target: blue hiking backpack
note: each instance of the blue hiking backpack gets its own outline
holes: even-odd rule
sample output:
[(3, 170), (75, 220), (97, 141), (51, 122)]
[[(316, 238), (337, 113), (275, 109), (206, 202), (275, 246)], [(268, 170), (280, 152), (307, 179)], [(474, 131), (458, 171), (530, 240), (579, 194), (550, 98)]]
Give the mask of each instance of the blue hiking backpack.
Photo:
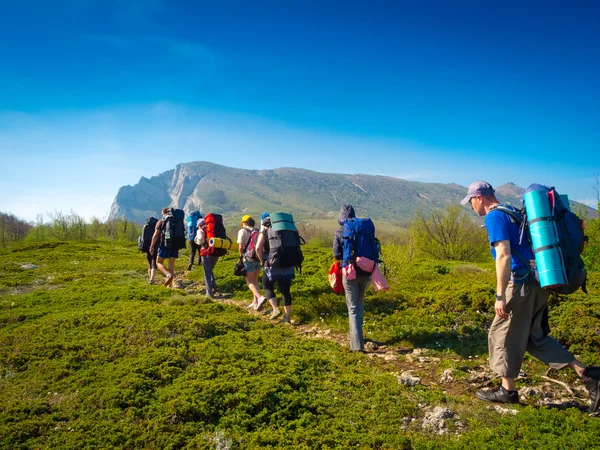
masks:
[[(523, 197), (534, 191), (545, 191), (551, 206), (549, 216), (538, 217), (538, 211), (530, 211), (529, 217), (525, 206), (516, 214), (501, 205), (495, 208), (507, 213), (513, 220), (521, 224), (523, 239), (527, 239), (532, 246), (538, 268), (542, 262), (543, 269), (547, 269), (551, 261), (543, 256), (558, 248), (558, 263), (564, 271), (564, 284), (547, 286), (548, 289), (559, 294), (566, 295), (572, 294), (581, 288), (583, 292), (587, 294), (586, 283), (587, 275), (581, 254), (588, 239), (584, 231), (584, 223), (577, 215), (570, 211), (568, 197), (559, 195), (554, 188), (532, 183), (525, 192)], [(544, 231), (550, 229), (557, 234), (548, 237), (553, 238), (554, 244), (535, 247), (531, 238), (531, 225), (545, 223), (552, 226), (546, 226)], [(535, 229), (536, 237), (540, 232)], [(539, 277), (535, 277), (540, 281)]]
[(360, 256), (374, 261), (380, 264), (380, 242), (375, 236), (375, 228), (371, 218), (351, 218), (345, 220), (343, 224), (343, 257), (342, 266), (345, 267), (356, 262), (356, 258)]
[(197, 232), (197, 225), (198, 221), (202, 216), (199, 211), (192, 211), (187, 217), (186, 222), (187, 220), (187, 237), (188, 241), (193, 241), (196, 236)]

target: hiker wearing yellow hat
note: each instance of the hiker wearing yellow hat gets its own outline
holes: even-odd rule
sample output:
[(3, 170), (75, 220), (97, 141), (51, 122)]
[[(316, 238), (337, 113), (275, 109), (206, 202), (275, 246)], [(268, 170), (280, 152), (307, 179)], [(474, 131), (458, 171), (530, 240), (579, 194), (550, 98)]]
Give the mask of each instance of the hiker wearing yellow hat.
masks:
[(244, 215), (241, 220), (242, 228), (238, 231), (237, 242), (239, 246), (240, 258), (243, 260), (244, 268), (246, 272), (245, 279), (248, 286), (253, 295), (253, 300), (248, 306), (248, 308), (258, 310), (266, 300), (266, 297), (262, 296), (259, 289), (258, 278), (262, 267), (256, 253), (256, 242), (258, 235), (258, 231), (255, 227), (255, 220), (249, 215)]

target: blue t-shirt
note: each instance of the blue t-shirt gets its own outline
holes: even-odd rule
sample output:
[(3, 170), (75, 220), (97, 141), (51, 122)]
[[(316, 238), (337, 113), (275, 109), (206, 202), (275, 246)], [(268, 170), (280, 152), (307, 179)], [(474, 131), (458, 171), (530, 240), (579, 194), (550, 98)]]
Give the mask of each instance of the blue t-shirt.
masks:
[[(485, 217), (485, 225), (487, 229), (489, 241), (491, 246), (491, 252), (494, 259), (496, 259), (496, 255), (495, 248), (491, 245), (498, 241), (507, 240), (510, 242), (511, 252), (511, 271), (515, 272), (519, 269), (526, 267), (526, 263), (522, 261), (519, 257), (515, 255), (515, 250), (519, 252), (522, 257), (527, 261), (534, 259), (533, 251), (525, 235), (519, 244), (521, 231), (519, 222), (512, 222), (510, 217), (507, 213), (497, 210), (491, 210)], [(506, 206), (513, 209), (511, 206)]]

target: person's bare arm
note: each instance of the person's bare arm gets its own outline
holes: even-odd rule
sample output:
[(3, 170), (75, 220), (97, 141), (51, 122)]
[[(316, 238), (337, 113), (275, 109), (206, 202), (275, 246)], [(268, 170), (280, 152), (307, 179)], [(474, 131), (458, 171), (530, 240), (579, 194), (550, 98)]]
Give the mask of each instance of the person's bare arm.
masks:
[(496, 300), (495, 305), (496, 314), (503, 319), (509, 318), (506, 312), (506, 290), (510, 279), (511, 259), (511, 254), (510, 243), (507, 239), (493, 243), (496, 254), (496, 272), (497, 282), (496, 293), (500, 298)]
[(264, 265), (264, 248), (265, 240), (264, 233), (259, 233), (259, 234), (256, 245), (256, 252), (258, 257), (261, 264), (262, 265)]
[(153, 255), (154, 255), (156, 246), (157, 243), (160, 238), (161, 231), (157, 228), (154, 233), (152, 239), (150, 249), (150, 254)]

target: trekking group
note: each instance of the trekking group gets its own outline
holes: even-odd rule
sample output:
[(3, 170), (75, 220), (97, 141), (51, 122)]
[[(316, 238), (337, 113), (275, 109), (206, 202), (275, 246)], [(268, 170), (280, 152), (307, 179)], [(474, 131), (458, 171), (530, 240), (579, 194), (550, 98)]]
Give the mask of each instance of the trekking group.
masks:
[[(600, 367), (587, 367), (549, 334), (547, 305), (551, 290), (567, 295), (580, 288), (585, 291), (585, 270), (580, 256), (585, 238), (580, 220), (569, 209), (567, 199), (546, 186), (532, 185), (523, 198), (525, 207), (521, 210), (499, 202), (491, 185), (480, 180), (470, 185), (462, 204), (468, 204), (477, 215), (484, 217), (492, 255), (496, 266), (495, 316), (489, 330), (488, 341), (490, 368), (502, 381), (497, 388), (476, 391), (477, 397), (485, 401), (500, 403), (519, 403), (519, 398), (515, 383), (526, 351), (553, 369), (572, 368), (581, 379), (591, 397), (590, 415), (600, 415)], [(268, 302), (273, 310), (268, 317), (275, 320), (282, 314), (275, 291), (276, 284), (283, 301), (283, 322), (291, 323), (292, 300), (291, 285), (303, 260), (301, 245), (303, 241), (290, 214), (265, 212), (261, 216), (259, 229), (251, 215), (243, 215), (237, 238), (239, 257), (233, 273), (244, 277), (253, 299), (247, 308), (259, 311)], [(357, 218), (352, 205), (343, 205), (338, 216), (339, 227), (334, 233), (332, 253), (335, 261), (329, 272), (329, 281), (334, 291), (344, 294), (348, 311), (350, 350), (365, 352), (363, 332), (365, 294), (371, 283), (375, 291), (389, 288), (380, 269), (381, 250), (371, 218)], [(157, 268), (164, 274), (166, 287), (173, 284), (175, 259), (188, 238), (191, 250), (188, 270), (192, 270), (196, 250), (199, 254), (198, 266), (202, 263), (207, 296), (214, 299), (218, 292), (213, 270), (219, 258), (231, 248), (233, 242), (226, 236), (222, 215), (189, 213), (187, 232), (183, 224), (183, 211), (164, 208), (161, 219), (149, 218), (144, 227), (139, 247), (147, 256), (150, 283), (154, 285)], [(263, 295), (260, 290), (259, 277), (262, 269)], [(168, 269), (162, 264), (168, 258)]]

